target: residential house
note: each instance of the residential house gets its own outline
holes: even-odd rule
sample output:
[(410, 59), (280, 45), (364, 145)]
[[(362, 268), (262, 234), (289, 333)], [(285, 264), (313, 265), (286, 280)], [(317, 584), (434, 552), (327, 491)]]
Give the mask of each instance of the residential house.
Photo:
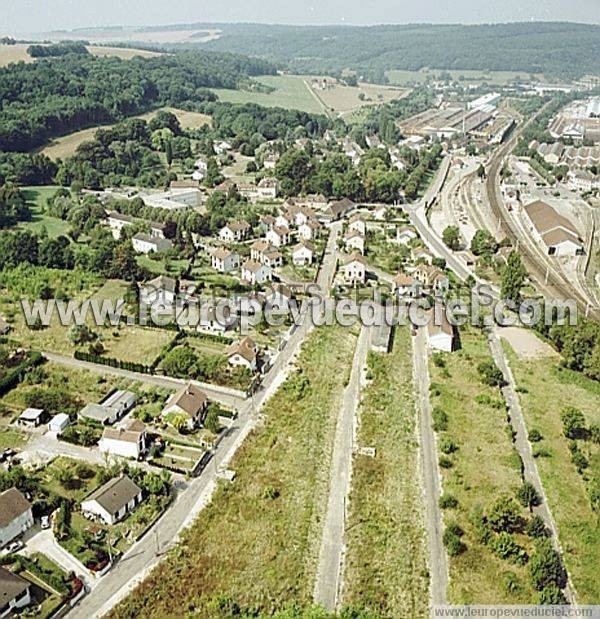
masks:
[(299, 237), (303, 239), (309, 241), (318, 238), (320, 234), (322, 226), (316, 219), (312, 219), (307, 222), (302, 224), (298, 227), (298, 231)]
[(224, 247), (221, 247), (214, 250), (211, 254), (211, 263), (213, 268), (222, 273), (228, 273), (239, 268), (240, 264), (240, 255), (236, 252)]
[(241, 280), (248, 283), (251, 285), (259, 285), (272, 280), (272, 269), (268, 266), (264, 265), (259, 262), (252, 260), (247, 260), (242, 264), (241, 273)]
[(133, 217), (119, 213), (115, 211), (109, 211), (107, 215), (107, 219), (113, 238), (117, 239), (117, 240), (121, 238), (121, 232), (124, 227), (131, 226), (133, 225), (135, 221)]
[(266, 234), (267, 231), (276, 225), (276, 218), (271, 215), (264, 215), (260, 217), (258, 226), (262, 234)]
[(431, 265), (433, 261), (433, 255), (426, 249), (422, 247), (416, 247), (411, 249), (411, 258), (413, 262), (421, 261)]
[(294, 222), (295, 216), (295, 208), (289, 208), (284, 211), (278, 214), (275, 220), (275, 225), (270, 228), (271, 230), (275, 227), (287, 228), (291, 228)]
[(294, 222), (297, 227), (299, 227), (311, 221), (315, 221), (317, 216), (316, 212), (310, 208), (306, 207), (299, 207), (295, 213)]
[(273, 246), (277, 247), (281, 247), (289, 244), (291, 239), (291, 234), (290, 229), (284, 226), (277, 225), (266, 233), (266, 238)]
[(200, 319), (198, 325), (198, 330), (222, 334), (234, 328), (237, 323), (237, 316), (231, 310), (229, 306), (225, 305), (221, 310), (214, 306), (204, 304), (200, 310)]
[(135, 251), (143, 254), (158, 253), (172, 249), (173, 245), (172, 241), (145, 233), (137, 233), (132, 238), (132, 244)]
[(452, 352), (454, 348), (454, 332), (453, 327), (446, 317), (446, 313), (443, 308), (438, 308), (438, 311), (432, 310), (429, 313), (429, 318), (427, 326), (427, 338), (429, 346), (435, 350), (445, 352)]
[(250, 236), (251, 231), (251, 227), (249, 223), (245, 221), (238, 221), (234, 222), (231, 222), (225, 225), (219, 232), (219, 238), (226, 242), (241, 242)]
[(272, 177), (265, 177), (259, 181), (258, 186), (258, 198), (261, 200), (271, 200), (276, 199), (279, 193), (280, 186), (279, 182), (276, 178)]
[(568, 185), (570, 189), (582, 192), (590, 192), (594, 190), (600, 189), (600, 175), (595, 175), (587, 170), (577, 170), (568, 172)]
[(268, 170), (272, 170), (275, 169), (277, 163), (280, 157), (278, 153), (270, 153), (264, 157), (263, 162), (263, 167)]
[(81, 504), (81, 508), (83, 515), (92, 520), (99, 520), (108, 525), (114, 525), (134, 510), (143, 500), (143, 492), (126, 474), (111, 480), (90, 494)]
[(140, 286), (140, 303), (147, 305), (161, 304), (170, 305), (175, 302), (177, 294), (177, 280), (167, 276), (161, 275), (147, 282)]
[(420, 289), (421, 287), (420, 282), (411, 276), (400, 272), (393, 280), (392, 287), (392, 293), (401, 298), (409, 298), (407, 297), (417, 298), (420, 294)]
[(257, 370), (258, 366), (258, 347), (253, 339), (247, 336), (240, 341), (230, 346), (226, 353), (229, 364), (236, 367), (243, 367), (248, 369), (253, 372)]
[(320, 194), (309, 194), (303, 197), (299, 197), (295, 198), (296, 203), (300, 206), (308, 207), (316, 209), (320, 211), (325, 209), (328, 205), (328, 200), (324, 195)]
[(47, 419), (47, 415), (43, 409), (33, 408), (26, 408), (20, 415), (18, 419), (18, 425), (33, 428), (37, 427), (43, 424)]
[(366, 223), (364, 219), (361, 215), (357, 213), (352, 216), (349, 223), (348, 227), (348, 231), (355, 231), (359, 232), (362, 236), (366, 236), (367, 228)]
[(192, 430), (200, 426), (203, 422), (208, 406), (209, 402), (207, 395), (201, 389), (190, 383), (183, 387), (169, 398), (161, 414), (164, 419), (169, 423), (169, 416), (176, 415), (185, 417), (188, 429)]
[(258, 262), (269, 267), (274, 268), (283, 264), (283, 257), (281, 253), (272, 246), (270, 244), (266, 239), (259, 239), (252, 244), (250, 250), (251, 252), (250, 257), (252, 261)]
[(396, 233), (396, 241), (401, 244), (407, 245), (411, 242), (418, 237), (416, 232), (412, 227), (408, 226), (402, 226), (397, 228)]
[(0, 618), (16, 616), (19, 611), (32, 603), (32, 599), (30, 590), (31, 584), (28, 580), (0, 566)]
[(361, 254), (355, 253), (349, 257), (341, 269), (343, 280), (345, 284), (350, 285), (365, 284), (366, 280), (366, 263), (364, 258)]
[(330, 203), (321, 216), (324, 221), (329, 222), (336, 221), (349, 214), (353, 210), (355, 209), (356, 205), (353, 201), (348, 198), (343, 198), (343, 199)]
[(162, 223), (156, 222), (152, 222), (149, 224), (151, 236), (158, 238), (164, 239), (166, 238), (165, 234), (166, 228), (167, 230), (167, 225)]
[[(5, 546), (32, 527), (34, 523), (32, 510), (32, 506), (26, 498), (18, 489), (13, 487), (6, 490), (0, 493), (0, 548)], [(3, 601), (0, 597), (0, 605)]]
[(119, 428), (106, 428), (99, 443), (99, 447), (100, 451), (116, 456), (127, 458), (137, 459), (146, 451), (147, 445), (147, 433), (145, 424), (138, 420), (132, 420), (127, 426)]
[(352, 250), (360, 252), (362, 254), (364, 254), (365, 248), (365, 238), (359, 231), (355, 230), (350, 230), (344, 237), (344, 244), (346, 251)]
[(415, 269), (412, 274), (415, 279), (427, 290), (435, 292), (443, 292), (447, 290), (449, 285), (448, 279), (440, 269), (426, 264), (420, 264)]
[(299, 243), (293, 248), (292, 253), (292, 260), (294, 265), (299, 266), (303, 266), (312, 264), (314, 257), (314, 246), (308, 242), (304, 241)]

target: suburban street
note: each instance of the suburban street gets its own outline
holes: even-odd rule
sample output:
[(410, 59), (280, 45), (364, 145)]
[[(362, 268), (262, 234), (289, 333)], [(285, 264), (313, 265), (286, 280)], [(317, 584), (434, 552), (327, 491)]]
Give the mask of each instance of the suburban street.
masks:
[(433, 424), (429, 394), (430, 381), (428, 363), (427, 335), (422, 327), (413, 338), (413, 362), (416, 402), (419, 415), (419, 433), (422, 459), (421, 463), (424, 488), (425, 518), (429, 550), (430, 592), (430, 599), (431, 605), (442, 605), (446, 603), (446, 591), (448, 580), (448, 565), (446, 552), (442, 541), (443, 527), (441, 510), (439, 506), (439, 498), (441, 494), (441, 486), (439, 474), (436, 441), (432, 425)]
[[(238, 448), (252, 428), (258, 411), (284, 380), (291, 363), (299, 351), (303, 341), (313, 328), (310, 320), (304, 320), (289, 338), (287, 344), (277, 356), (273, 365), (263, 380), (262, 387), (242, 405), (234, 425), (227, 430), (214, 453), (212, 460), (198, 478), (194, 479), (178, 494), (174, 503), (161, 518), (150, 532), (135, 544), (118, 562), (111, 571), (99, 580), (90, 592), (67, 616), (74, 619), (88, 619), (106, 614), (138, 584), (160, 561), (165, 552), (176, 543), (178, 535), (193, 519), (210, 500), (219, 471), (226, 467)], [(339, 221), (331, 227), (327, 247), (318, 276), (317, 282), (324, 294), (328, 294), (336, 267), (336, 241), (342, 225)]]
[(338, 608), (345, 540), (346, 505), (350, 489), (353, 447), (354, 421), (359, 405), (363, 374), (370, 344), (371, 328), (362, 325), (354, 356), (349, 383), (344, 391), (336, 428), (332, 457), (330, 485), (326, 516), (324, 522), (314, 594), (314, 601), (332, 612)]

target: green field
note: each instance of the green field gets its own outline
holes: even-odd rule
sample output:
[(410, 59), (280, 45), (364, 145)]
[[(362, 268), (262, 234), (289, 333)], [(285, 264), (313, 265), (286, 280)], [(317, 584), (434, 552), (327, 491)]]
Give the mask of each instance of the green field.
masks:
[(58, 188), (57, 186), (37, 186), (33, 187), (23, 187), (22, 190), (31, 206), (32, 214), (32, 221), (19, 223), (19, 227), (39, 234), (44, 227), (49, 237), (53, 238), (62, 235), (66, 235), (70, 229), (70, 225), (66, 221), (53, 217), (46, 216), (43, 212), (46, 204), (46, 199), (54, 194)]
[(353, 331), (339, 327), (317, 329), (307, 340), (296, 364), (296, 368), (263, 409), (264, 419), (240, 447), (229, 467), (237, 472), (233, 484), (221, 483), (210, 504), (205, 508), (166, 561), (124, 601), (112, 612), (111, 617), (170, 617), (173, 608), (193, 608), (195, 615), (215, 619), (230, 615), (219, 601), (226, 600), (252, 609), (254, 616), (271, 616), (272, 612), (293, 601), (304, 606), (311, 603), (321, 536), (321, 523), (326, 508), (332, 443), (342, 393), (348, 378), (356, 341)]
[(423, 520), (424, 509), (421, 491), (415, 405), (413, 393), (411, 339), (407, 328), (397, 328), (392, 353), (388, 355), (369, 353), (368, 363), (370, 383), (364, 390), (360, 413), (358, 446), (376, 447), (376, 457), (356, 454), (353, 463), (352, 489), (349, 502), (348, 531), (344, 594), (343, 602), (353, 608), (372, 612), (378, 617), (426, 617), (428, 613), (428, 577), (426, 561), (427, 548)]
[[(456, 557), (449, 557), (450, 579), (447, 595), (451, 604), (521, 604), (534, 603), (534, 594), (528, 580), (527, 567), (498, 558), (489, 546), (482, 543), (472, 522), (474, 510), (480, 507), (486, 514), (494, 502), (502, 495), (515, 496), (515, 492), (521, 484), (520, 462), (508, 433), (509, 428), (504, 403), (498, 388), (484, 385), (477, 370), (478, 365), (491, 359), (483, 332), (473, 329), (461, 329), (461, 351), (443, 355), (444, 366), (430, 363), (431, 382), (431, 401), (433, 408), (438, 407), (447, 414), (447, 430), (437, 432), (438, 452), (446, 441), (453, 441), (458, 449), (447, 457), (452, 463), (451, 468), (442, 468), (442, 489), (458, 500), (458, 508), (444, 510), (444, 525), (454, 521), (465, 531), (462, 540), (466, 545), (466, 551)], [(531, 551), (531, 540), (521, 533), (515, 533), (513, 537), (517, 543)], [(510, 573), (514, 574), (515, 587), (509, 587)]]
[(581, 476), (571, 460), (568, 439), (563, 435), (560, 414), (567, 405), (583, 411), (587, 424), (600, 424), (600, 384), (562, 367), (554, 359), (520, 360), (506, 343), (511, 365), (518, 387), (528, 430), (537, 429), (544, 439), (532, 444), (538, 468), (553, 516), (556, 522), (567, 569), (577, 592), (577, 599), (582, 604), (596, 604), (600, 598), (600, 581), (597, 576), (600, 566), (600, 523), (597, 513), (591, 507), (589, 493), (595, 478), (597, 489), (600, 478), (600, 448), (589, 440), (577, 440), (579, 447), (589, 460), (589, 466)]

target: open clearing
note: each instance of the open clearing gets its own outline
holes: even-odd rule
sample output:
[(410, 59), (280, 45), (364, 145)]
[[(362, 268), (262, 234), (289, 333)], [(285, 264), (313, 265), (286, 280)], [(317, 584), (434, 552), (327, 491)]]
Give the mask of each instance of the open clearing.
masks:
[(419, 468), (419, 450), (416, 432), (416, 416), (413, 390), (411, 344), (408, 329), (397, 327), (393, 349), (389, 355), (370, 353), (368, 359), (368, 375), (370, 382), (363, 392), (357, 440), (357, 447), (373, 447), (377, 451), (374, 458), (356, 452), (353, 462), (352, 486), (347, 524), (347, 547), (343, 603), (371, 613), (378, 617), (428, 617), (428, 579), (426, 562), (427, 548), (423, 519), (424, 511)]
[(520, 360), (510, 347), (505, 345), (520, 393), (520, 398), (528, 429), (540, 431), (543, 439), (532, 444), (533, 451), (551, 510), (555, 519), (567, 569), (577, 592), (579, 604), (596, 604), (600, 596), (600, 581), (597, 576), (600, 569), (600, 522), (597, 514), (592, 510), (589, 494), (594, 480), (600, 479), (600, 448), (589, 440), (577, 440), (577, 445), (589, 461), (589, 467), (580, 475), (571, 459), (568, 439), (563, 435), (560, 414), (565, 407), (571, 406), (583, 411), (587, 425), (600, 423), (600, 384), (562, 367), (554, 359)]
[[(465, 552), (455, 557), (449, 557), (450, 581), (448, 588), (448, 602), (452, 604), (528, 604), (533, 602), (534, 594), (530, 586), (526, 566), (510, 563), (497, 557), (489, 546), (482, 544), (472, 521), (473, 510), (479, 506), (485, 511), (502, 495), (514, 496), (516, 489), (521, 485), (520, 460), (507, 432), (508, 424), (503, 400), (498, 388), (484, 385), (477, 370), (478, 364), (492, 360), (483, 333), (474, 329), (461, 329), (461, 351), (443, 355), (444, 366), (440, 367), (434, 362), (430, 363), (431, 382), (431, 399), (434, 421), (436, 417), (436, 406), (447, 414), (447, 430), (437, 432), (438, 450), (444, 442), (453, 441), (458, 448), (455, 452), (446, 456), (452, 463), (451, 468), (442, 468), (442, 490), (458, 499), (458, 508), (444, 510), (444, 525), (455, 522), (464, 530)], [(531, 552), (531, 540), (524, 535), (515, 533), (515, 541)], [(511, 591), (505, 584), (509, 572), (513, 572), (519, 585)]]
[(549, 357), (558, 357), (556, 351), (548, 344), (544, 342), (531, 330), (515, 327), (508, 327), (504, 328), (498, 328), (497, 332), (500, 337), (508, 342), (514, 351), (516, 352), (520, 359), (535, 359)]
[[(299, 110), (314, 113), (324, 113), (344, 115), (361, 107), (385, 102), (403, 96), (405, 91), (400, 89), (361, 83), (358, 87), (352, 87), (336, 84), (323, 90), (312, 88), (313, 83), (323, 79), (317, 77), (281, 74), (276, 76), (261, 76), (255, 80), (276, 90), (269, 93), (224, 89), (213, 89), (222, 101), (228, 101), (234, 103), (246, 103), (250, 102), (269, 107), (280, 107)], [(364, 96), (364, 100), (360, 99), (361, 92)]]
[(228, 599), (263, 616), (271, 616), (273, 611), (293, 601), (300, 605), (311, 604), (321, 533), (321, 522), (326, 508), (332, 444), (342, 393), (348, 378), (357, 338), (350, 329), (338, 326), (318, 328), (307, 340), (298, 359), (297, 367), (263, 409), (264, 420), (247, 438), (234, 457), (230, 467), (237, 472), (234, 483), (221, 482), (211, 502), (184, 535), (181, 543), (159, 567), (122, 603), (113, 612), (111, 617), (170, 617), (173, 608), (193, 608), (196, 615), (208, 618), (220, 618), (227, 614), (216, 601)]
[(31, 204), (32, 217), (31, 221), (18, 223), (20, 228), (27, 229), (39, 235), (44, 228), (49, 238), (54, 238), (61, 235), (67, 235), (71, 225), (67, 222), (58, 218), (48, 216), (43, 212), (45, 208), (47, 199), (57, 191), (58, 186), (32, 186), (22, 188), (27, 200)]
[[(54, 140), (39, 151), (54, 160), (68, 157), (73, 155), (80, 144), (85, 141), (92, 140), (96, 132), (100, 129), (105, 129), (110, 128), (113, 124), (98, 126), (72, 133)], [(195, 129), (211, 122), (210, 116), (196, 112), (191, 112), (170, 107), (165, 107), (160, 109), (172, 112), (178, 119), (183, 129)], [(149, 112), (135, 117), (148, 121), (155, 117), (159, 110)]]

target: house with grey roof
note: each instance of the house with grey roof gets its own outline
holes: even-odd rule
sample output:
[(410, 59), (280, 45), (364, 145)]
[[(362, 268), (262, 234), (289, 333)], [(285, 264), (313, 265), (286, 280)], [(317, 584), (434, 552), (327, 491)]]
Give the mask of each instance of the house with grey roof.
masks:
[(15, 612), (28, 606), (32, 602), (30, 591), (31, 583), (27, 580), (20, 576), (11, 572), (3, 567), (0, 567), (0, 618), (14, 616)]
[(128, 477), (124, 475), (111, 480), (90, 494), (81, 504), (82, 513), (86, 517), (93, 520), (100, 520), (109, 525), (113, 525), (123, 519), (137, 507), (143, 500), (142, 490)]
[(0, 494), (0, 547), (5, 546), (33, 526), (34, 522), (31, 504), (17, 488), (10, 488)]

